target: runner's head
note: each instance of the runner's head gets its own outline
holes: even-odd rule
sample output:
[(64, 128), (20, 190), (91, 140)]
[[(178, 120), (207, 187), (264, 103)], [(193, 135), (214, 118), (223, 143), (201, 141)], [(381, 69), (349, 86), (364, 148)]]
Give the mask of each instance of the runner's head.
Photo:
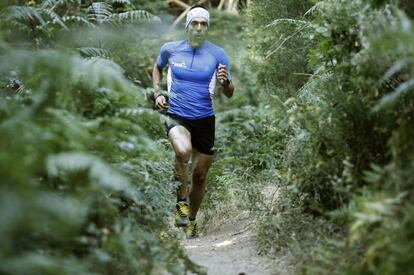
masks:
[(196, 5), (191, 7), (187, 14), (186, 19), (185, 29), (188, 30), (188, 28), (192, 22), (195, 18), (200, 19), (204, 19), (206, 20), (208, 29), (210, 26), (210, 15), (206, 8), (200, 5)]
[(200, 46), (206, 39), (208, 32), (210, 24), (210, 18), (209, 13), (206, 9), (201, 6), (195, 6), (190, 9), (187, 15), (186, 24), (187, 37), (192, 47), (196, 48)]

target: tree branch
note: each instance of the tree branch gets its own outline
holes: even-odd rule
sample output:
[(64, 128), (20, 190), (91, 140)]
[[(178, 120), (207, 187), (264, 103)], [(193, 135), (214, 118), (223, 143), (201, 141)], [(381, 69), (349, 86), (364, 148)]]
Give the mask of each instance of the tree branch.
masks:
[(186, 10), (190, 8), (191, 6), (184, 2), (180, 0), (166, 0), (167, 3), (173, 3), (177, 5)]

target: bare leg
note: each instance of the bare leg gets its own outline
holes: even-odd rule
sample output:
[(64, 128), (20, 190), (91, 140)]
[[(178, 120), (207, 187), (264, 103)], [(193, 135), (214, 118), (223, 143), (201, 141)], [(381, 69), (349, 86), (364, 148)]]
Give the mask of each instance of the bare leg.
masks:
[(176, 178), (181, 184), (178, 190), (177, 195), (178, 199), (182, 200), (186, 199), (187, 195), (188, 183), (188, 164), (191, 154), (192, 150), (191, 139), (191, 135), (189, 131), (184, 127), (179, 125), (174, 127), (170, 130), (168, 135), (173, 146), (175, 153), (175, 174)]
[(193, 149), (192, 160), (192, 183), (191, 190), (189, 196), (190, 200), (189, 209), (189, 219), (195, 219), (204, 195), (206, 183), (206, 179), (208, 171), (213, 161), (213, 156), (204, 154), (199, 152), (195, 149)]

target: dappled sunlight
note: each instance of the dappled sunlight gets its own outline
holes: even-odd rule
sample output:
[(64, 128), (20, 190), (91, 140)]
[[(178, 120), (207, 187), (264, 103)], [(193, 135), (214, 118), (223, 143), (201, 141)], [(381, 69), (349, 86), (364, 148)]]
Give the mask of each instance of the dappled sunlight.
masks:
[(215, 247), (224, 247), (230, 245), (234, 243), (234, 240), (226, 240), (217, 244), (214, 244)]

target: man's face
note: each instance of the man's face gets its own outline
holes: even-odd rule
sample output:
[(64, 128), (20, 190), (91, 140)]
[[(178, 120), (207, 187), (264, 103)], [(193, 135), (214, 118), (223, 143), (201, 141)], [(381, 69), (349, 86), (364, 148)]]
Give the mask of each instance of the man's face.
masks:
[(190, 24), (189, 25), (187, 31), (188, 37), (190, 41), (193, 45), (198, 46), (202, 44), (205, 40), (207, 36), (208, 32), (208, 23), (206, 19), (202, 18), (194, 18)]

